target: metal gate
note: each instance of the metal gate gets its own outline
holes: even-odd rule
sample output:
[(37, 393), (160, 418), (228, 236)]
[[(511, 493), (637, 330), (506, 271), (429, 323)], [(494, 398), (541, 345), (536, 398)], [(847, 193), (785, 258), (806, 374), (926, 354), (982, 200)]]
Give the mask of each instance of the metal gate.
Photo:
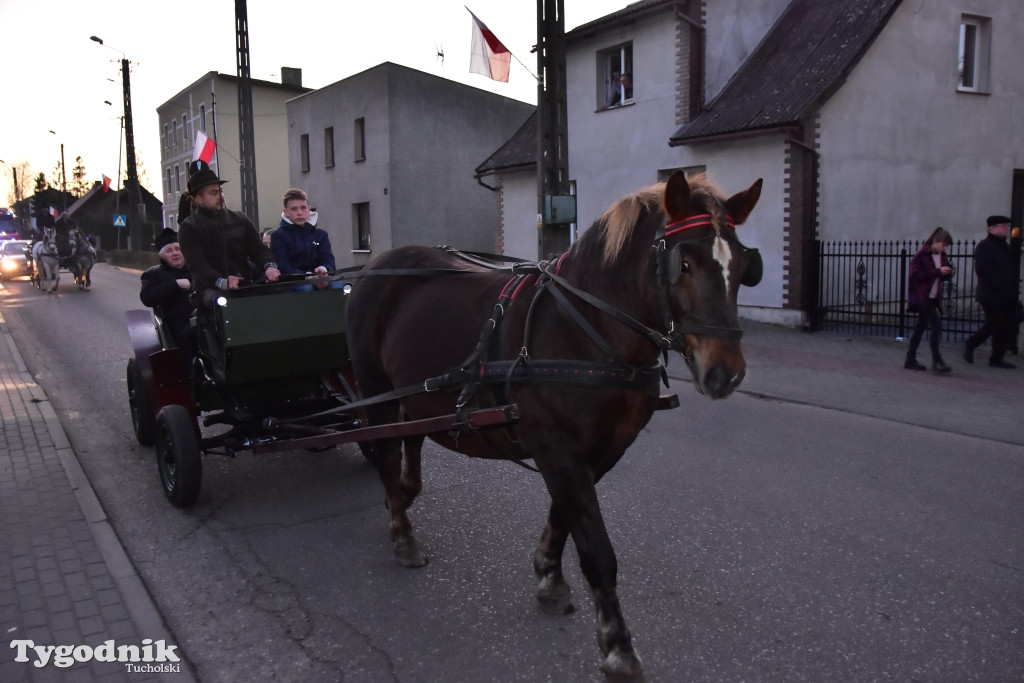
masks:
[[(905, 241), (859, 242), (817, 241), (819, 282), (817, 308), (814, 315), (814, 329), (872, 336), (903, 338), (909, 337), (917, 315), (906, 311), (907, 284), (910, 261), (922, 243)], [(975, 278), (973, 268), (973, 255), (976, 241), (955, 241), (946, 251), (954, 270), (953, 278), (942, 283), (943, 342), (960, 343), (982, 323), (984, 313), (974, 299)]]

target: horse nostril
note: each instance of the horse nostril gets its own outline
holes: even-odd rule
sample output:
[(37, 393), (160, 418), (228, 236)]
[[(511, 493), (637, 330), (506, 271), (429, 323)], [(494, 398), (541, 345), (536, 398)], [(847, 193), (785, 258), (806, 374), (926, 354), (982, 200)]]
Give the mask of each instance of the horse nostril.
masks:
[(721, 365), (713, 365), (705, 375), (703, 383), (706, 390), (707, 394), (713, 398), (720, 398), (725, 396), (732, 390), (731, 377), (730, 373)]

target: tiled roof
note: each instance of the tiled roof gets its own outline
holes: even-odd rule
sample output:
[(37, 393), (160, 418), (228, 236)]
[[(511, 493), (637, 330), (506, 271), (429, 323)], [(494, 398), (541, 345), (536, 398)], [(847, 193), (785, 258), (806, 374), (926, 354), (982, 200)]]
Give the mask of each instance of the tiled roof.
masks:
[(819, 107), (838, 89), (899, 5), (901, 0), (793, 0), (760, 44), (723, 89), (696, 118), (679, 128), (670, 139), (670, 144), (677, 145), (713, 137), (797, 125), (801, 119)]
[(526, 120), (516, 133), (486, 160), (475, 169), (476, 177), (481, 177), (492, 173), (535, 166), (537, 158), (537, 114), (535, 110)]

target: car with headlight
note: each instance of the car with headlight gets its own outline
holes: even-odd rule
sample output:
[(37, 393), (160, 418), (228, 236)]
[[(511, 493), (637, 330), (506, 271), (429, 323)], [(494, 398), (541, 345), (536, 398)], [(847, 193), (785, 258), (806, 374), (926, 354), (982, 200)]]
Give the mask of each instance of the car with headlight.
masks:
[(0, 244), (0, 279), (11, 279), (19, 277), (32, 277), (34, 273), (34, 264), (31, 254), (32, 242), (28, 240), (10, 240)]

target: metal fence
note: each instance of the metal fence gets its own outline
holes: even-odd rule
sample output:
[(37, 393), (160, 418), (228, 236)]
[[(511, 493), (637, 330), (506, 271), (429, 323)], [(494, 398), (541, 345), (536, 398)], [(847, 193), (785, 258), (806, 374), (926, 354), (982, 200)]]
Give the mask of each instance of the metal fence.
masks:
[[(845, 333), (900, 338), (910, 337), (917, 314), (906, 312), (909, 262), (922, 243), (911, 241), (856, 242), (830, 242), (818, 241), (819, 283), (817, 309), (814, 316), (814, 328)], [(975, 280), (973, 266), (974, 241), (955, 241), (946, 252), (955, 271), (951, 279), (942, 283), (943, 341), (957, 343), (964, 341), (982, 322), (984, 314), (974, 298)]]

